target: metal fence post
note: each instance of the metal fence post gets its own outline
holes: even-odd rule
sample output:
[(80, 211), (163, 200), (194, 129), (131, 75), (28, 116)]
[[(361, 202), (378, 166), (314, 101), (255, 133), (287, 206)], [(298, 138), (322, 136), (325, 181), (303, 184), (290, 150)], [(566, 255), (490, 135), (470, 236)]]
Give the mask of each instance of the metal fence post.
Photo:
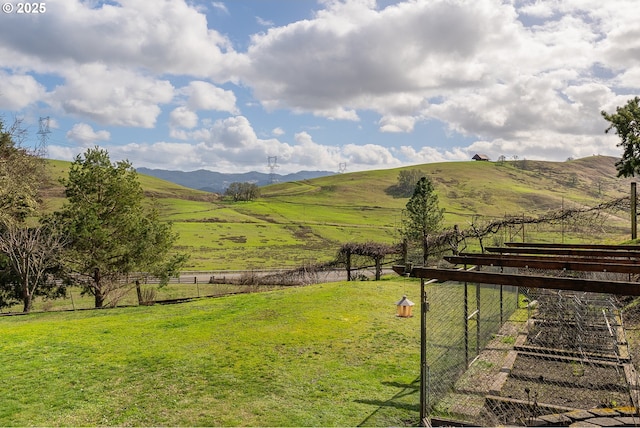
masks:
[(421, 278), (421, 331), (420, 358), (421, 362), (420, 377), (420, 426), (428, 426), (427, 413), (427, 395), (428, 371), (426, 353), (427, 355), (426, 342), (426, 314), (428, 307), (425, 284), (424, 278)]

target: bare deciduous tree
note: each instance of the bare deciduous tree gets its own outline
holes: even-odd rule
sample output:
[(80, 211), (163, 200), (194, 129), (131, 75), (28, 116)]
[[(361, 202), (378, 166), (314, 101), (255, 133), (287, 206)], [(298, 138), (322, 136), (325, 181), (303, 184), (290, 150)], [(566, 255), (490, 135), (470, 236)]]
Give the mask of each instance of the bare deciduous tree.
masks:
[(13, 222), (5, 222), (0, 233), (0, 251), (5, 257), (7, 261), (7, 268), (11, 270), (12, 275), (2, 275), (7, 284), (2, 284), (6, 294), (11, 298), (22, 301), (24, 312), (29, 312), (32, 306), (34, 295), (46, 295), (52, 297), (58, 295), (64, 291), (64, 286), (55, 282), (55, 275), (61, 272), (60, 254), (62, 254), (63, 244), (61, 237), (42, 227), (29, 227)]
[(16, 120), (13, 125), (7, 127), (0, 117), (0, 219), (6, 221), (11, 220), (22, 221), (36, 210), (38, 206), (38, 195), (40, 182), (43, 177), (44, 163), (42, 159), (21, 146), (21, 142), (24, 138), (24, 131), (21, 127), (20, 121)]

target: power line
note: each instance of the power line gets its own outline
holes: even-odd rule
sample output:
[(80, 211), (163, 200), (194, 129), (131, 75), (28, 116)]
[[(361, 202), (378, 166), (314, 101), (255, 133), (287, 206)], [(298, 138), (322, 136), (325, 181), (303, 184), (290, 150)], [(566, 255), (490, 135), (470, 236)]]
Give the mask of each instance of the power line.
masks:
[(46, 157), (47, 151), (47, 147), (46, 149), (47, 144), (48, 134), (52, 133), (50, 132), (50, 117), (49, 116), (45, 117), (39, 117), (39, 131), (36, 133), (40, 136), (39, 139), (39, 143), (35, 149), (36, 153), (41, 157)]
[(269, 156), (268, 159), (268, 167), (270, 170), (269, 178), (271, 184), (277, 182), (275, 171), (279, 166), (277, 163), (277, 156)]

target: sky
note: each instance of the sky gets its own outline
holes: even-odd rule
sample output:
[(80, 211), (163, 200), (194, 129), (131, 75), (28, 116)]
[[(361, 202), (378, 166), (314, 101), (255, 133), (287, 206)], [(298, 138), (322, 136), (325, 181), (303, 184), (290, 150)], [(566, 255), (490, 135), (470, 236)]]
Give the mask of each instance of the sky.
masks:
[(640, 10), (636, 0), (249, 0), (49, 0), (38, 4), (4, 0), (0, 17), (0, 115), (7, 124), (18, 118), (28, 133), (24, 145), (35, 146), (45, 140), (47, 158), (71, 160), (95, 145), (108, 150), (112, 162), (127, 159), (136, 167), (189, 171), (204, 169), (221, 172), (269, 171), (269, 163), (280, 173), (313, 170), (354, 172), (435, 162), (469, 160), (477, 152), (493, 158), (563, 161), (593, 155), (621, 156), (618, 137), (604, 132), (608, 125), (599, 112), (613, 112), (640, 92)]

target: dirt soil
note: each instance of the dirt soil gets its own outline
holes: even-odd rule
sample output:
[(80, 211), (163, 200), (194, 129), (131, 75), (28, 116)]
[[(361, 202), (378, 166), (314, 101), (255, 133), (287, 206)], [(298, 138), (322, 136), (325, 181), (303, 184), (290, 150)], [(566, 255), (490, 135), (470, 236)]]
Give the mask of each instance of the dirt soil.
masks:
[(586, 410), (601, 407), (632, 406), (623, 370), (619, 366), (611, 365), (600, 365), (575, 361), (556, 361), (520, 354), (516, 359), (509, 378), (501, 390), (500, 396), (526, 401), (541, 403)]
[[(629, 363), (628, 359), (617, 359), (614, 345), (592, 342), (594, 353), (575, 352), (575, 342), (579, 340), (591, 341), (581, 331), (579, 339), (576, 333), (546, 327), (541, 335), (537, 335), (537, 343), (534, 337), (540, 331), (530, 322), (507, 322), (456, 384), (456, 392), (446, 399), (446, 409), (453, 419), (465, 420), (477, 424), (524, 424), (533, 417), (549, 413), (559, 413), (570, 410), (633, 406), (622, 362)], [(632, 317), (623, 317), (625, 329), (617, 329), (624, 337), (616, 339), (629, 353), (632, 362), (640, 362), (640, 310)], [(572, 349), (567, 354), (545, 351), (544, 345), (566, 343)], [(499, 396), (501, 401), (491, 403), (492, 411), (487, 410), (488, 401), (482, 402), (478, 397)], [(567, 337), (573, 337), (573, 341), (567, 342)], [(518, 337), (514, 344), (513, 337)], [(596, 336), (602, 337), (599, 331)]]

